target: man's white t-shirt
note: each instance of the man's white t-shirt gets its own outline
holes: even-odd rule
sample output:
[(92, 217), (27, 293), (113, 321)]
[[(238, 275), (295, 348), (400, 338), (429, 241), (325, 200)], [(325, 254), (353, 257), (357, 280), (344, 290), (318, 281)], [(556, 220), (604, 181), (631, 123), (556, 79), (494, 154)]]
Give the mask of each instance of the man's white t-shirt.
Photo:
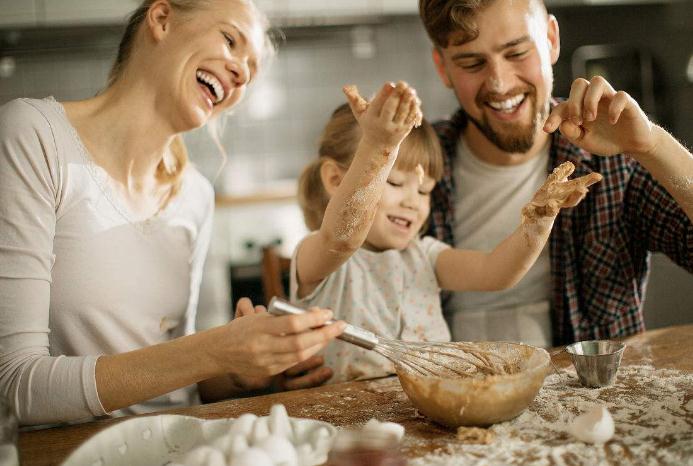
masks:
[[(478, 250), (490, 252), (520, 225), (522, 207), (530, 201), (533, 195), (546, 180), (549, 151), (548, 143), (539, 155), (519, 165), (501, 166), (485, 163), (470, 151), (464, 140), (460, 138), (454, 169), (454, 177), (456, 189), (454, 234), (457, 248)], [(545, 247), (537, 261), (522, 280), (515, 286), (506, 290), (491, 292), (454, 292), (448, 307), (448, 321), (455, 341), (493, 340), (517, 341), (538, 346), (551, 346), (550, 303), (551, 283), (549, 249)]]

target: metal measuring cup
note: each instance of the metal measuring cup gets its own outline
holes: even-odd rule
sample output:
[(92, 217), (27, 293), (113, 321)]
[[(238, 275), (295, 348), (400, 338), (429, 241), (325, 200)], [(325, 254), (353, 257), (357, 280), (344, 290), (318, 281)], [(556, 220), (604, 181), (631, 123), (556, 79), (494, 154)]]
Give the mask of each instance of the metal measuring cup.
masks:
[(581, 341), (567, 346), (565, 350), (570, 356), (581, 384), (586, 387), (596, 388), (611, 385), (615, 379), (621, 361), (622, 355), (626, 345), (624, 343), (608, 340), (593, 340), (591, 341)]

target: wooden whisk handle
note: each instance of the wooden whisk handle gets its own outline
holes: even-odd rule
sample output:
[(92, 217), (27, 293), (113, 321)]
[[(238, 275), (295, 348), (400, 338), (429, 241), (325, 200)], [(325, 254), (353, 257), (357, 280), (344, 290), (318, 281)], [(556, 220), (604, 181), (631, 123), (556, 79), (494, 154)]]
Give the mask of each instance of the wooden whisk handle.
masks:
[[(337, 338), (363, 348), (371, 350), (378, 344), (379, 340), (375, 334), (362, 328), (347, 324), (345, 331)], [(295, 315), (305, 313), (306, 310), (274, 296), (270, 302), (268, 308), (269, 313), (276, 316), (287, 315)], [(328, 325), (335, 322), (331, 320), (326, 323)]]

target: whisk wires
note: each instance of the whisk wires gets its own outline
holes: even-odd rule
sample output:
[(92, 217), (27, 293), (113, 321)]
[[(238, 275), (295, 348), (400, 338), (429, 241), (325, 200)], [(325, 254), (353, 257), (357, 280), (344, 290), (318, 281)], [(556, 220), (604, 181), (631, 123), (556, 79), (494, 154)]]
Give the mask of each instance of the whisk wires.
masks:
[(406, 342), (398, 340), (382, 340), (372, 349), (387, 358), (404, 369), (420, 375), (429, 376), (457, 376), (468, 377), (476, 375), (501, 375), (511, 373), (512, 363), (496, 352), (483, 349), (472, 343), (428, 343)]

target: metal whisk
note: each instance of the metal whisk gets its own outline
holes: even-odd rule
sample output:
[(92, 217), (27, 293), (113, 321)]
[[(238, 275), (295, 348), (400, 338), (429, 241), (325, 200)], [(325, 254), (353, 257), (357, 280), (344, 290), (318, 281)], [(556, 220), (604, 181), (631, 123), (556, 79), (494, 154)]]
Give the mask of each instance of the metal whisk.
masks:
[[(337, 338), (365, 349), (372, 350), (385, 357), (401, 368), (420, 375), (435, 376), (445, 376), (498, 375), (512, 372), (512, 366), (510, 362), (497, 353), (480, 348), (474, 344), (462, 342), (449, 343), (407, 342), (382, 338), (371, 332), (362, 328), (347, 324), (345, 331)], [(271, 301), (268, 307), (268, 313), (275, 315), (293, 315), (305, 313), (306, 310), (275, 297)]]

